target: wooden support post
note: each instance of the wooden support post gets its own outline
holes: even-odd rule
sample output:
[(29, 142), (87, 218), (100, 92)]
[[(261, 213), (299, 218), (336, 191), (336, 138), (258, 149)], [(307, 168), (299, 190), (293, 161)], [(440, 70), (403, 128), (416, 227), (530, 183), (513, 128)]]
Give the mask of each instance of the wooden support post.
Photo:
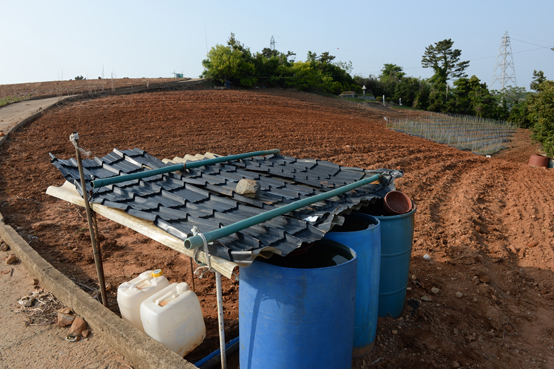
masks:
[(78, 143), (78, 134), (75, 132), (70, 138), (76, 149), (76, 155), (81, 184), (87, 219), (90, 236), (91, 240), (93, 255), (95, 262), (103, 305), (107, 307), (108, 306), (107, 301), (104, 278), (104, 274), (101, 253), (97, 246), (97, 234), (93, 223), (92, 214), (89, 204), (81, 156), (81, 150)]

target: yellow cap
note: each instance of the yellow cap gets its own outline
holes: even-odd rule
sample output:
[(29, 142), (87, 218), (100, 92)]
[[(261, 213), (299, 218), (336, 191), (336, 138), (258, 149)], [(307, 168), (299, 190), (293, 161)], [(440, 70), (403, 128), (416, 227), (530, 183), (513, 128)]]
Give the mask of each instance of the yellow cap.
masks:
[(163, 275), (163, 273), (162, 269), (157, 269), (152, 272), (152, 277), (154, 278), (159, 277)]

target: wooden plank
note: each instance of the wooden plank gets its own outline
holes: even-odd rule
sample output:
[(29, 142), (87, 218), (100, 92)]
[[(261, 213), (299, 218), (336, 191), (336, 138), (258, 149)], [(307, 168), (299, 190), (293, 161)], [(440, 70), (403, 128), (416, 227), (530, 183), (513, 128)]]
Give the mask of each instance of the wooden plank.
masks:
[[(184, 241), (164, 231), (153, 224), (153, 222), (141, 219), (130, 215), (119, 209), (110, 208), (102, 205), (91, 203), (91, 209), (97, 213), (109, 219), (134, 230), (170, 248), (180, 252), (188, 256), (194, 257), (194, 251), (184, 248)], [(84, 207), (84, 201), (77, 191), (74, 185), (66, 181), (61, 187), (52, 186), (48, 187), (46, 193), (52, 196), (69, 202), (76, 205)], [(232, 275), (234, 268), (238, 266), (237, 264), (215, 256), (210, 257), (212, 267), (226, 277), (230, 279)], [(199, 261), (206, 263), (205, 252), (199, 251), (197, 257)]]

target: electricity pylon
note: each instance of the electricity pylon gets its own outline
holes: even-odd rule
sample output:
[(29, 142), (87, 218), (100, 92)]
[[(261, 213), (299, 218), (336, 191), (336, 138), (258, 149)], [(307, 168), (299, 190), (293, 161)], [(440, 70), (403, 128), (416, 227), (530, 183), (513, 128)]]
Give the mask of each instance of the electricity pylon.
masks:
[[(513, 58), (512, 50), (509, 36), (507, 30), (502, 38), (502, 41), (498, 53), (495, 68), (493, 74), (491, 85), (491, 89), (495, 82), (498, 81), (501, 85), (501, 89), (503, 89), (507, 86), (509, 81), (513, 82), (514, 87), (517, 86)], [(509, 68), (511, 68), (511, 75), (509, 72)]]
[(272, 34), (270, 42), (270, 48), (271, 50), (275, 50), (275, 40)]

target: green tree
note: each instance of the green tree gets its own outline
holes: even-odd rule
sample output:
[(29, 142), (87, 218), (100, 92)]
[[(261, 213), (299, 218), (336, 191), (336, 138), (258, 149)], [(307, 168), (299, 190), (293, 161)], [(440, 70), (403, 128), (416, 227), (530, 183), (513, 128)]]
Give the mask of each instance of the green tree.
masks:
[(250, 50), (238, 41), (232, 32), (227, 42), (228, 46), (220, 45), (219, 44), (211, 48), (207, 55), (207, 58), (202, 63), (205, 69), (202, 76), (207, 78), (211, 78), (218, 82), (223, 83), (229, 81), (247, 87), (253, 86), (258, 81), (255, 77), (255, 69), (252, 56)]
[(318, 60), (322, 63), (329, 63), (337, 57), (330, 55), (330, 53), (328, 52), (323, 52), (320, 56)]
[(499, 91), (490, 91), (494, 98), (499, 109), (498, 119), (505, 120), (515, 124), (519, 127), (524, 128), (530, 128), (531, 124), (528, 117), (528, 105), (530, 101), (531, 93), (526, 91), (524, 87), (515, 87), (509, 86)]
[(453, 97), (449, 105), (452, 112), (470, 115), (474, 115), (491, 118), (497, 118), (498, 111), (497, 107), (498, 107), (497, 99), (491, 94), (487, 87), (486, 83), (482, 83), (475, 75), (470, 78), (460, 78), (453, 83), (455, 87), (452, 91)]
[(534, 70), (533, 75), (533, 79), (530, 85), (530, 88), (535, 91), (540, 92), (540, 88), (541, 84), (547, 80), (545, 76), (543, 71), (538, 71)]
[(394, 96), (393, 94), (395, 100), (402, 99), (402, 104), (408, 106), (412, 106), (421, 88), (421, 82), (419, 79), (412, 77), (404, 77), (395, 85)]
[(227, 80), (239, 78), (239, 66), (242, 62), (242, 53), (238, 50), (233, 51), (230, 47), (218, 44), (210, 49), (207, 55), (207, 59), (203, 60), (202, 64), (205, 69), (203, 76), (207, 78), (211, 78), (224, 84)]
[(422, 110), (427, 110), (429, 106), (429, 98), (431, 91), (431, 86), (428, 80), (421, 80), (420, 82), (419, 89), (416, 94), (412, 105), (414, 108)]
[(384, 66), (379, 77), (379, 80), (385, 83), (392, 82), (397, 82), (401, 80), (405, 75), (404, 71), (403, 73), (403, 68), (394, 64), (384, 64)]
[(532, 100), (528, 107), (530, 120), (533, 124), (532, 130), (533, 132), (533, 138), (542, 143), (544, 150), (548, 156), (554, 156), (554, 82), (549, 80), (544, 80), (538, 87), (539, 92)]
[(452, 49), (454, 42), (450, 39), (445, 39), (445, 40), (437, 42), (433, 45), (429, 45), (425, 50), (422, 60), (422, 64), (423, 68), (431, 68), (435, 71), (431, 81), (441, 84), (445, 84), (452, 78), (456, 78), (467, 77), (464, 71), (469, 65), (469, 61), (464, 61), (460, 62), (461, 50), (457, 49)]

